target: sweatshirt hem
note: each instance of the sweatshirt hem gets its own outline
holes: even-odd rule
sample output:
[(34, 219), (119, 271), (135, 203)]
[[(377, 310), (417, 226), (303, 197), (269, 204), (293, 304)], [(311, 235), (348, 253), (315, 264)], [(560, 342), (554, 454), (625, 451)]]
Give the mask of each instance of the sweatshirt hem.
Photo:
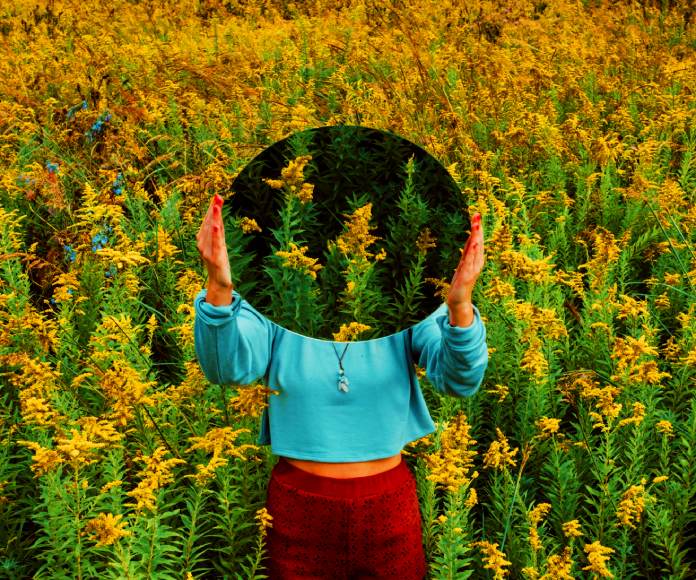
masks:
[(319, 461), (330, 463), (355, 462), (368, 461), (388, 458), (402, 452), (407, 444), (433, 432), (433, 430), (405, 443), (395, 450), (370, 454), (361, 454), (341, 455), (339, 458), (334, 455), (298, 452), (288, 449), (282, 449), (271, 447), (271, 454), (288, 457), (291, 459)]

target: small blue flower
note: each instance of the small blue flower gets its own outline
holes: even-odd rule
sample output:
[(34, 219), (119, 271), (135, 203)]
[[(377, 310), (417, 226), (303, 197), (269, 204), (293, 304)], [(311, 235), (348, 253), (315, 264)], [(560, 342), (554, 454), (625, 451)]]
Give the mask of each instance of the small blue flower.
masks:
[(87, 137), (88, 141), (92, 141), (96, 135), (102, 131), (105, 122), (108, 122), (111, 118), (111, 113), (107, 113), (104, 115), (99, 117), (92, 126), (85, 134)]
[(54, 297), (51, 297), (49, 301), (51, 303), (49, 304), (55, 305), (56, 303), (56, 301)]
[(113, 191), (115, 195), (121, 195), (123, 191), (123, 177), (121, 172), (119, 172), (116, 178), (116, 179), (112, 185), (112, 191)]
[(68, 257), (68, 258), (71, 262), (75, 261), (76, 257), (76, 253), (74, 249), (69, 245), (63, 245), (64, 248)]
[(67, 115), (67, 119), (71, 119), (74, 115), (76, 110), (80, 109), (85, 111), (88, 107), (87, 101), (83, 100), (82, 102), (75, 105), (69, 109)]
[(92, 251), (94, 252), (105, 247), (108, 241), (108, 234), (112, 233), (113, 229), (109, 224), (104, 224), (100, 232), (94, 235), (92, 239)]
[(109, 269), (110, 270), (105, 271), (105, 277), (110, 278), (114, 276), (117, 272), (117, 271), (116, 267), (112, 264)]
[(54, 173), (58, 173), (59, 169), (59, 168), (58, 164), (47, 161), (46, 163), (46, 167), (49, 172), (49, 173), (53, 174)]

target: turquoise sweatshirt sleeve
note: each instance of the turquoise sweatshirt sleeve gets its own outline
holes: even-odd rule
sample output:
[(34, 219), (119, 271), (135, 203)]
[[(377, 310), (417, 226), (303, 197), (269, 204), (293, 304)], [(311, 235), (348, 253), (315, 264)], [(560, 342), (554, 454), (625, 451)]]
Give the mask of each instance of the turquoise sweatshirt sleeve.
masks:
[(488, 363), (488, 350), (486, 340), (486, 330), (477, 307), (473, 305), (474, 321), (467, 327), (452, 326), (449, 321), (449, 310), (445, 302), (434, 313), (413, 327), (412, 344), (412, 352), (416, 363), (426, 370), (426, 375), (437, 390), (446, 395), (461, 397), (474, 395), (481, 386)]
[(195, 310), (194, 341), (197, 358), (205, 376), (211, 383), (226, 384), (230, 383), (243, 385), (251, 383), (263, 376), (266, 372), (271, 352), (274, 329), (272, 323), (252, 307), (236, 290), (232, 290), (233, 300), (230, 305), (216, 306), (205, 301), (208, 289), (204, 289), (199, 292), (194, 301)]

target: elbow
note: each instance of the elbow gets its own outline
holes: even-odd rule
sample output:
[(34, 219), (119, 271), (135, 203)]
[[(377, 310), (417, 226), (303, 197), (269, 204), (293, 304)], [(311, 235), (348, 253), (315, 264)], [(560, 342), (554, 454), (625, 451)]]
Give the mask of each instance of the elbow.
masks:
[(459, 398), (472, 397), (480, 390), (488, 364), (488, 359), (484, 363), (471, 368), (463, 372), (459, 372), (455, 376), (447, 377), (443, 384), (444, 388), (443, 390), (445, 394)]
[(268, 361), (268, 356), (264, 353), (258, 353), (253, 351), (250, 345), (245, 345), (243, 342), (238, 344), (238, 348), (231, 353), (221, 353), (218, 362), (219, 371), (218, 374), (222, 383), (226, 384), (230, 383), (240, 385), (247, 385), (252, 383), (265, 374)]

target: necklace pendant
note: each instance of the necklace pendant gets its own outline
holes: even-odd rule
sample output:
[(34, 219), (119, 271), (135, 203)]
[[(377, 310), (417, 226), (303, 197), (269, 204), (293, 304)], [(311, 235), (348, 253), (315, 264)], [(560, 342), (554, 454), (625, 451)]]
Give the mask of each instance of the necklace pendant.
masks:
[(341, 375), (338, 380), (338, 389), (344, 392), (348, 392), (349, 390), (348, 386), (349, 382), (347, 378), (343, 375)]

